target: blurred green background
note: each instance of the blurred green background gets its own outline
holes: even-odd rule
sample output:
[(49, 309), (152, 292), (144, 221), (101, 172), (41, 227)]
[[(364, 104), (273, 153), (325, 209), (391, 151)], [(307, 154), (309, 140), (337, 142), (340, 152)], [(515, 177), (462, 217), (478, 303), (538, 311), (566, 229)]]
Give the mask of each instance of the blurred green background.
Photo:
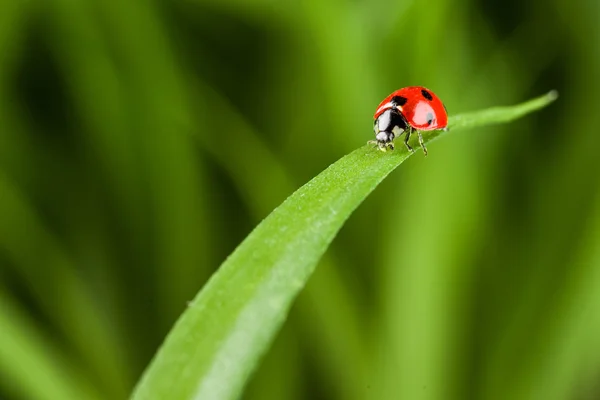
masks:
[(176, 1), (104, 0), (4, 0), (0, 2), (0, 399), (125, 399), (175, 320), (217, 267), (258, 222), (298, 187), (342, 156), (372, 139), (372, 115), (378, 102), (398, 87), (427, 85), (444, 100), (450, 114), (515, 103), (557, 88), (561, 98), (548, 108), (511, 125), (455, 133), (429, 146), (429, 158), (419, 152), (382, 183), (345, 225), (294, 306), (286, 324), (247, 387), (243, 399), (600, 399), (600, 131), (600, 2), (596, 0), (490, 0), (372, 1), (180, 0)]

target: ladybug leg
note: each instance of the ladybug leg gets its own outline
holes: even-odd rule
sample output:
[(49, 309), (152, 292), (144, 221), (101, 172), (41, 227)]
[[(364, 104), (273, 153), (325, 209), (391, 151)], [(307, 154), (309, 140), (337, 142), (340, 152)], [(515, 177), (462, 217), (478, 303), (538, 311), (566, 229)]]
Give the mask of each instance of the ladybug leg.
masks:
[(419, 139), (419, 143), (423, 150), (425, 157), (428, 154), (427, 149), (424, 143), (422, 135), (420, 131), (417, 131), (418, 139)]
[(369, 140), (367, 143), (368, 145), (371, 144), (375, 145), (378, 149), (384, 152), (388, 151), (387, 150), (387, 144), (383, 142), (381, 142), (377, 140)]
[(393, 141), (395, 137), (395, 134), (392, 132), (391, 131), (388, 135), (388, 140), (386, 144), (385, 142), (385, 146), (391, 150), (394, 150), (395, 147), (394, 146)]
[(414, 151), (414, 150), (408, 143), (412, 130), (413, 129), (409, 128), (405, 131), (405, 134), (404, 143), (409, 152), (413, 153)]

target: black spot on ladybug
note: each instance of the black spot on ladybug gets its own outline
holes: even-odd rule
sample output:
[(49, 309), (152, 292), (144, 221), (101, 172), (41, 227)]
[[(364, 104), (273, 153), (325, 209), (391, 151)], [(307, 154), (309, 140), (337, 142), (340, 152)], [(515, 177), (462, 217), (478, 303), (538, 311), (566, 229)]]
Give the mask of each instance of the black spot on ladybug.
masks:
[(421, 93), (426, 100), (431, 101), (433, 98), (431, 94), (426, 90), (422, 89), (421, 92)]
[(433, 115), (430, 111), (426, 116), (427, 120), (427, 125), (431, 125), (433, 121), (434, 116)]
[(395, 106), (403, 106), (406, 104), (407, 100), (407, 98), (400, 96), (394, 96), (391, 101), (393, 103), (397, 105)]

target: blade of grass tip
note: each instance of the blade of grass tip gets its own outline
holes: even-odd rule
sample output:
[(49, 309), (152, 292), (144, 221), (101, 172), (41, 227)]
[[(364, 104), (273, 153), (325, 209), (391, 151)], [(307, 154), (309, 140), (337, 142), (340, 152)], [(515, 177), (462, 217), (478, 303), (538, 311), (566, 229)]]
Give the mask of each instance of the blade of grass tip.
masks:
[(486, 125), (496, 124), (509, 122), (522, 117), (527, 114), (540, 109), (546, 106), (558, 98), (558, 93), (555, 89), (546, 94), (516, 106), (493, 107), (486, 110), (458, 115), (449, 118), (449, 129), (457, 128), (466, 129)]
[[(259, 224), (221, 266), (179, 319), (138, 384), (133, 395), (133, 399), (234, 399), (239, 396), (245, 383), (281, 326), (294, 299), (306, 283), (317, 262), (350, 214), (381, 181), (410, 155), (401, 145), (397, 151), (382, 153), (368, 144), (343, 157), (294, 193)], [(456, 117), (465, 127), (510, 120), (548, 104), (552, 100), (545, 95), (541, 104), (528, 102), (491, 113), (484, 111), (465, 117)], [(426, 137), (427, 142), (437, 135), (430, 133)]]

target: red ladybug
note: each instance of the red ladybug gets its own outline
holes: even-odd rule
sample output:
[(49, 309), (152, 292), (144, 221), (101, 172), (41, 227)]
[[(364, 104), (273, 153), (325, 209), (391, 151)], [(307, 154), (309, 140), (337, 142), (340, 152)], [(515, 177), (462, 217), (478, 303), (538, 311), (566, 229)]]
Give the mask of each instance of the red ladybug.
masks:
[(376, 143), (380, 150), (385, 151), (389, 148), (394, 149), (393, 140), (405, 131), (404, 144), (410, 152), (414, 151), (408, 143), (411, 134), (416, 131), (421, 146), (426, 156), (427, 151), (420, 131), (425, 131), (442, 129), (447, 130), (447, 124), (448, 120), (446, 108), (438, 97), (428, 89), (418, 86), (412, 86), (397, 90), (384, 99), (378, 107), (374, 115), (374, 131), (377, 139), (369, 143)]

